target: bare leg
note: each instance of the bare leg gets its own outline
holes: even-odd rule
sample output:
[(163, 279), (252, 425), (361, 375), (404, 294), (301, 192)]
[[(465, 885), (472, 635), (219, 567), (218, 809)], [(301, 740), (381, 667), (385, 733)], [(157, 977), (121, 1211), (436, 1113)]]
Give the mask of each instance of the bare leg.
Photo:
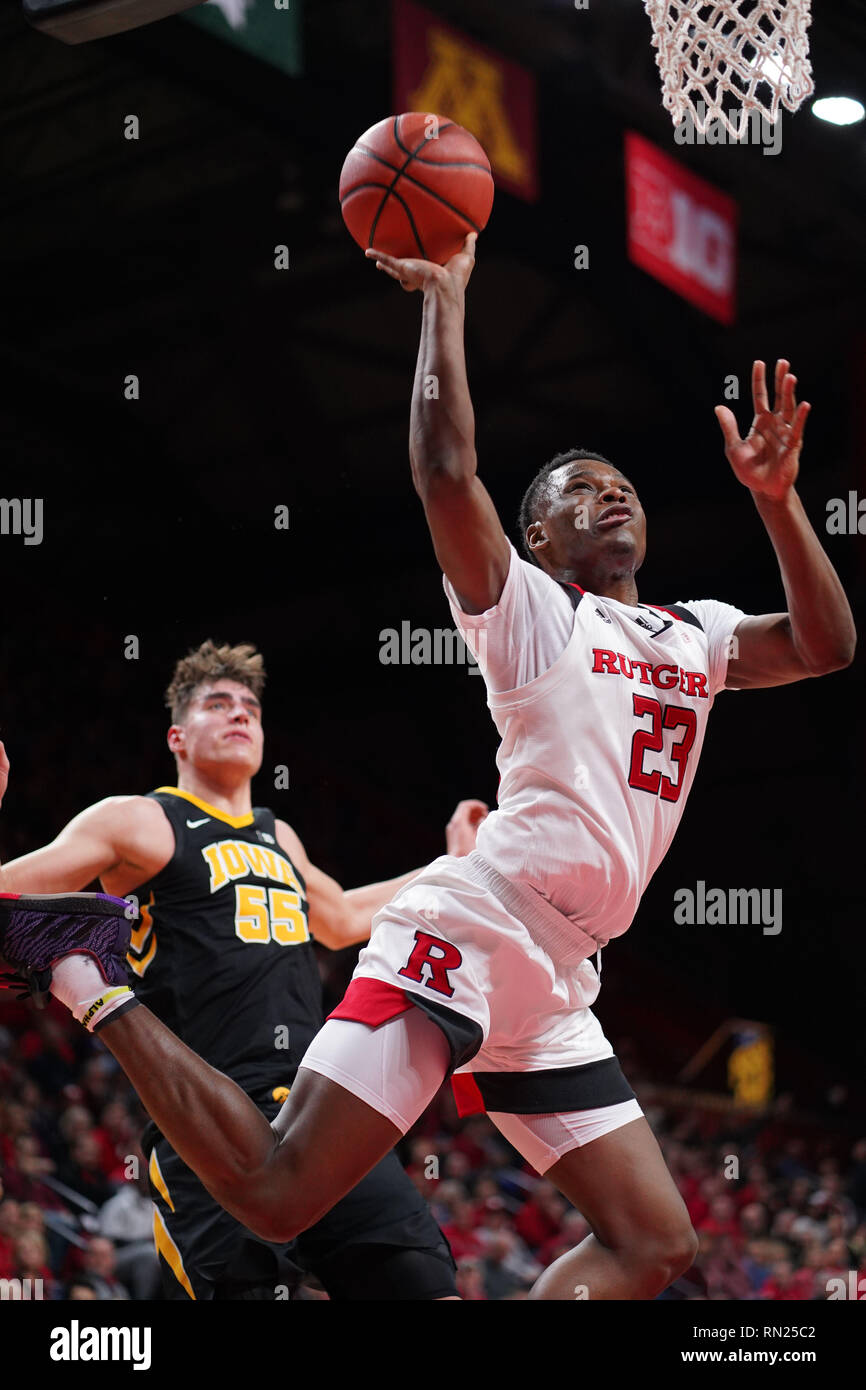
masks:
[(693, 1264), (698, 1244), (686, 1208), (669, 1172), (652, 1130), (642, 1117), (568, 1152), (545, 1175), (583, 1214), (594, 1232), (572, 1251), (556, 1260), (539, 1278), (528, 1296), (533, 1299), (558, 1300), (651, 1300)]
[(283, 1243), (309, 1227), (345, 1195), (397, 1142), (402, 1132), (379, 1112), (330, 1079), (301, 1066), (290, 1095), (272, 1126), (235, 1082), (204, 1062), (143, 1005), (104, 1025), (99, 1036), (123, 1068), (152, 1119), (183, 1161), (194, 1171), (216, 1201), (258, 1236)]

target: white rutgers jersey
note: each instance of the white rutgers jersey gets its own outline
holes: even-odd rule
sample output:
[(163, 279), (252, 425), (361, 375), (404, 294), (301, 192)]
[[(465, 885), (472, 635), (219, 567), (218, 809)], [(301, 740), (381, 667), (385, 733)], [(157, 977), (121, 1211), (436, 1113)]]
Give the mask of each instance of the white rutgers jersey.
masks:
[(504, 877), (532, 885), (601, 945), (628, 930), (648, 882), (671, 843), (693, 782), (712, 701), (725, 682), (730, 638), (744, 611), (711, 599), (676, 604), (693, 615), (695, 625), (670, 611), (643, 605), (634, 607), (572, 587), (576, 609), (566, 590), (537, 567), (520, 559), (512, 547), (510, 568), (499, 604), (482, 615), (463, 614), (446, 579), (445, 586), (455, 619), (486, 680), (490, 710), (501, 738), (497, 761), (501, 777), (497, 809), (480, 825), (477, 850)]

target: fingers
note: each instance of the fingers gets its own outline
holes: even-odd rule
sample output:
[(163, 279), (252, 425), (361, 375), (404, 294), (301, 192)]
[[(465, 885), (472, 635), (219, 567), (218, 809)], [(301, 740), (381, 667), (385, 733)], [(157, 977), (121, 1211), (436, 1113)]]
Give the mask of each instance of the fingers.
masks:
[(802, 402), (797, 408), (788, 441), (789, 447), (796, 447), (801, 444), (807, 418), (811, 408), (810, 403), (806, 402)]
[(790, 421), (784, 420), (780, 414), (765, 412), (755, 418), (753, 425), (753, 433), (759, 436), (770, 451), (776, 456), (780, 456), (800, 447), (807, 418), (811, 408), (809, 402), (803, 402), (797, 407), (796, 412)]
[(370, 258), (375, 258), (377, 263), (377, 267), (388, 268), (394, 269), (397, 265), (397, 258), (369, 246), (364, 252), (365, 257)]
[(462, 800), (457, 805), (449, 823), (452, 824), (464, 817), (472, 821), (483, 819), (490, 812), (487, 804), (477, 799), (471, 798)]
[(382, 270), (401, 285), (404, 291), (410, 292), (419, 287), (421, 280), (418, 272), (425, 263), (412, 259), (398, 258), (373, 248), (366, 248), (364, 254), (369, 259), (375, 258), (376, 270)]
[(365, 256), (371, 259), (375, 257), (376, 270), (383, 270), (391, 277), (402, 283), (403, 276), (397, 259), (386, 254), (369, 248), (365, 252)]
[[(773, 420), (776, 426), (780, 423), (791, 432), (790, 436), (776, 430), (777, 438), (784, 439), (789, 446), (800, 442), (809, 408), (804, 411), (796, 400), (797, 378), (790, 371), (790, 362), (786, 359), (778, 359), (775, 367), (774, 380), (774, 399), (772, 412), (767, 398), (765, 364), (757, 361), (753, 364), (752, 385), (756, 417), (765, 415)], [(766, 423), (762, 432), (766, 432)]]
[(792, 425), (797, 411), (797, 403), (795, 397), (796, 377), (787, 372), (783, 377), (782, 386), (781, 415), (786, 424)]
[(764, 362), (756, 360), (753, 364), (752, 375), (752, 390), (754, 410), (756, 415), (769, 410), (769, 405), (766, 384), (766, 368)]
[(375, 259), (376, 268), (383, 270), (393, 278), (401, 281), (404, 273), (401, 269), (401, 261), (397, 258), (374, 248), (367, 248), (364, 253), (366, 258)]
[(726, 448), (731, 448), (741, 443), (736, 418), (731, 410), (724, 406), (715, 406), (715, 414), (723, 434)]

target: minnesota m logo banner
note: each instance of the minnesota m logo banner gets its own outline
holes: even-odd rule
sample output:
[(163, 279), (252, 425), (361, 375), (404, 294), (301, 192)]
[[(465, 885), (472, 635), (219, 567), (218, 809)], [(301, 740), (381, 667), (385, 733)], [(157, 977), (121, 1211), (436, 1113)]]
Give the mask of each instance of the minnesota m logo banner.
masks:
[(435, 113), (466, 127), (482, 144), (490, 160), (496, 184), (529, 202), (538, 199), (536, 90), (534, 76), (515, 63), (472, 40), (425, 9), (407, 0), (393, 0), (394, 113), (411, 110)]

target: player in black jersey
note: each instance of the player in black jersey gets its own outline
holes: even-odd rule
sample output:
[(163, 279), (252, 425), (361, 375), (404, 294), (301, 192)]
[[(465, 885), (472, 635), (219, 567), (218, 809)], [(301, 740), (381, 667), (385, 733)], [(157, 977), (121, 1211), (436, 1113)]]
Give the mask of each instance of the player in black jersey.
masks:
[[(250, 807), (250, 781), (262, 762), (261, 694), (265, 676), (261, 656), (251, 646), (217, 647), (209, 641), (178, 663), (167, 697), (172, 719), (167, 742), (177, 761), (177, 783), (143, 796), (111, 797), (80, 813), (49, 846), (12, 861), (0, 870), (0, 892), (54, 892), (80, 890), (97, 877), (110, 894), (134, 897), (139, 909), (128, 957), (138, 995), (188, 1045), (240, 1085), (269, 1121), (275, 1118), (293, 1082), (299, 1061), (323, 1022), (320, 977), (312, 939), (335, 950), (368, 939), (372, 917), (412, 875), (348, 891), (310, 863), (296, 833), (268, 809)], [(290, 1246), (260, 1240), (218, 1206), (152, 1123), (143, 1138), (155, 1206), (154, 1233), (168, 1298), (284, 1298), (305, 1271), (315, 1274), (333, 1299), (456, 1298), (450, 1250), (432, 1216), (392, 1151), (333, 1210)], [(450, 853), (466, 853), (474, 845), (474, 826), (487, 808), (475, 801), (460, 804), (446, 832)]]

